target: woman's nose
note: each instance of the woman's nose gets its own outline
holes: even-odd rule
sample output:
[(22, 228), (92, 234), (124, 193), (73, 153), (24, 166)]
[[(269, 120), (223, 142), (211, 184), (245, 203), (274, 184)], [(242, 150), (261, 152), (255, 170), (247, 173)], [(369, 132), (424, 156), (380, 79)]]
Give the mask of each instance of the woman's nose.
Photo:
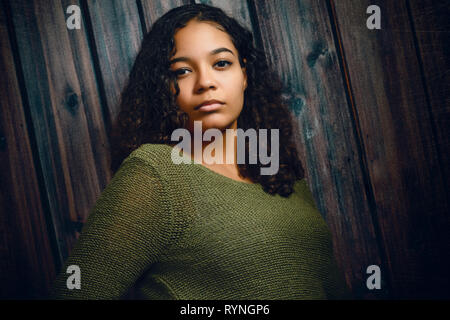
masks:
[(213, 70), (210, 70), (206, 68), (203, 68), (198, 70), (197, 75), (196, 88), (196, 92), (201, 92), (209, 88), (216, 88), (216, 82), (214, 78)]

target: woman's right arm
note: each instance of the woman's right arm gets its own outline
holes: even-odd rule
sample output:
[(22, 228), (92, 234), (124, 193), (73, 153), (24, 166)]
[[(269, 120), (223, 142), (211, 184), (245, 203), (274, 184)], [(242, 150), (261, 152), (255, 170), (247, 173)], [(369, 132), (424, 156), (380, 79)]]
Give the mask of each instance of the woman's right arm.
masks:
[[(172, 228), (172, 218), (168, 209), (163, 182), (154, 168), (144, 160), (136, 157), (132, 157), (125, 160), (97, 201), (86, 222), (78, 240), (55, 282), (50, 297), (52, 299), (119, 299), (128, 291), (151, 264), (157, 261), (159, 255), (170, 243)], [(74, 264), (80, 268), (81, 276), (81, 289), (68, 289), (66, 283), (70, 274), (66, 274), (67, 267)]]

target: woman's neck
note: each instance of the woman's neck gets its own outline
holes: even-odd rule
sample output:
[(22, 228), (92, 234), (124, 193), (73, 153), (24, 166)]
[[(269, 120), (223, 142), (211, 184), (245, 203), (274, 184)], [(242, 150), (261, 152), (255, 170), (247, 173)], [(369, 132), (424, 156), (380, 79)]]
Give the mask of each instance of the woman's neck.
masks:
[(206, 165), (218, 165), (224, 167), (237, 167), (237, 142), (236, 127), (232, 128), (228, 128), (221, 130), (221, 135), (215, 136), (211, 139), (213, 141), (204, 141), (203, 138), (204, 132), (200, 138), (195, 135), (191, 135), (191, 157), (198, 163)]

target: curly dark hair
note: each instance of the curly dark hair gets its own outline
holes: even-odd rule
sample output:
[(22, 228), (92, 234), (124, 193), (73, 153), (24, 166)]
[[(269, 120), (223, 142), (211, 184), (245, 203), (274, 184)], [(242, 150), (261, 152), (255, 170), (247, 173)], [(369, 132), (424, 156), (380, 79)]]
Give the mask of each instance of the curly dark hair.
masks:
[[(293, 186), (296, 181), (304, 178), (304, 171), (294, 139), (292, 114), (282, 94), (283, 86), (277, 74), (269, 69), (264, 51), (255, 47), (252, 33), (226, 14), (219, 8), (203, 4), (189, 4), (172, 9), (157, 20), (144, 38), (125, 87), (120, 98), (120, 111), (111, 131), (111, 170), (116, 172), (123, 160), (135, 149), (145, 143), (174, 144), (170, 137), (174, 129), (186, 127), (188, 116), (178, 108), (176, 101), (179, 91), (176, 75), (170, 69), (169, 59), (173, 56), (175, 48), (174, 34), (191, 20), (212, 22), (229, 34), (238, 52), (240, 65), (246, 67), (248, 85), (244, 95), (244, 105), (237, 121), (237, 127), (246, 130), (253, 127), (258, 133), (258, 129), (279, 129), (279, 169), (276, 175), (260, 175), (261, 163), (251, 164), (238, 164), (239, 171), (242, 176), (262, 185), (265, 192), (273, 195), (277, 193), (286, 198), (293, 192)], [(245, 146), (248, 155), (249, 143), (246, 138)], [(266, 149), (270, 155), (271, 147), (269, 141)], [(175, 95), (171, 90), (171, 83), (176, 90)]]

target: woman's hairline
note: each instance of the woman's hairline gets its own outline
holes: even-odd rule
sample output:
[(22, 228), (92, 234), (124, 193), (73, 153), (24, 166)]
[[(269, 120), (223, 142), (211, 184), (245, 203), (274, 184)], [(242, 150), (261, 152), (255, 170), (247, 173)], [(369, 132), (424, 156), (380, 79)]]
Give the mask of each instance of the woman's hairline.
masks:
[(202, 20), (202, 15), (201, 11), (199, 14), (195, 16), (190, 19), (182, 26), (175, 29), (173, 34), (172, 39), (174, 45), (171, 52), (168, 57), (169, 59), (173, 57), (176, 53), (176, 49), (175, 40), (174, 38), (176, 33), (180, 30), (186, 27), (189, 22), (194, 21), (201, 23), (207, 23), (215, 27), (219, 30), (227, 34), (230, 38), (230, 40), (235, 48), (238, 55), (238, 59), (242, 67), (241, 61), (241, 59), (244, 64), (242, 56), (237, 47), (232, 36), (219, 22), (212, 20), (208, 18), (205, 18), (205, 20)]

